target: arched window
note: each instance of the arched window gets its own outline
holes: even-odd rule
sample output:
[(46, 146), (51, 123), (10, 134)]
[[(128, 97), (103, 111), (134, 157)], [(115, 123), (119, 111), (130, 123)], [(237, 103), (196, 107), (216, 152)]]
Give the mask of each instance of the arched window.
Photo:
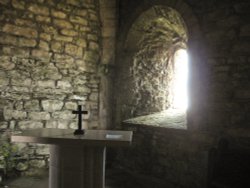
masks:
[(187, 54), (186, 50), (188, 37), (185, 24), (179, 13), (170, 7), (160, 6), (154, 6), (138, 17), (130, 29), (127, 38), (125, 46), (123, 64), (122, 80), (126, 81), (126, 84), (121, 86), (119, 101), (122, 105), (121, 110), (127, 120), (133, 123), (161, 126), (181, 127), (185, 127), (186, 118), (187, 96), (187, 77), (188, 69)]

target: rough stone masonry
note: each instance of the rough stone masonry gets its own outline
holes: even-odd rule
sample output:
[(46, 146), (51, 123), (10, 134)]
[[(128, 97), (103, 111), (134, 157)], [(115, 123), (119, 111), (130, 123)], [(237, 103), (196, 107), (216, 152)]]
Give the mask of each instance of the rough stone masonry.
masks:
[[(77, 108), (78, 104), (84, 105), (88, 110), (91, 110), (91, 121), (97, 122), (91, 128), (98, 128), (98, 98), (100, 78), (97, 76), (96, 71), (100, 56), (100, 36), (101, 36), (98, 6), (88, 1), (84, 2), (72, 0), (65, 0), (61, 1), (51, 0), (0, 0), (0, 90), (0, 129), (7, 128), (14, 130), (37, 128), (76, 128), (76, 116), (72, 114), (72, 110)], [(42, 145), (35, 145), (31, 144), (27, 146), (20, 143), (18, 153), (22, 162), (16, 165), (19, 170), (25, 170), (29, 167), (36, 166), (44, 166), (48, 157), (48, 152), (46, 147)]]

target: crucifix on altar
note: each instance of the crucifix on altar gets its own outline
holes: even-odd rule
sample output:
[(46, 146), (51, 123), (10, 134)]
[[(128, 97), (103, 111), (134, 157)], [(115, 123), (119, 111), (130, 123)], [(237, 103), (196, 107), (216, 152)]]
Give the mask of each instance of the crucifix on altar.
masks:
[(78, 114), (78, 129), (75, 130), (74, 135), (82, 135), (84, 134), (84, 130), (82, 128), (82, 114), (88, 114), (88, 111), (82, 111), (82, 106), (80, 105), (78, 105), (78, 110), (75, 110), (71, 112), (74, 114)]
[(78, 114), (78, 130), (66, 129), (55, 129), (49, 128), (25, 130), (21, 133), (17, 134), (11, 136), (11, 141), (15, 142), (32, 143), (49, 144), (50, 150), (49, 184), (49, 188), (105, 188), (105, 165), (106, 147), (120, 147), (129, 146), (132, 141), (132, 131), (99, 130), (82, 130), (82, 114), (88, 114), (88, 112), (83, 110), (80, 105), (79, 105), (77, 110), (71, 112), (74, 114)]

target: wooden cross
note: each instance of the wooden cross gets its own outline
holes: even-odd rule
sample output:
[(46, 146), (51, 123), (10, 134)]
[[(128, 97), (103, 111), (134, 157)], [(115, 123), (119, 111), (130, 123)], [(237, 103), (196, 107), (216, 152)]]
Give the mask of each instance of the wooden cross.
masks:
[(84, 134), (84, 130), (82, 128), (82, 114), (88, 114), (88, 111), (82, 111), (82, 106), (80, 105), (78, 105), (78, 110), (74, 111), (76, 110), (72, 111), (73, 114), (78, 114), (78, 129), (75, 130), (74, 135), (82, 135)]

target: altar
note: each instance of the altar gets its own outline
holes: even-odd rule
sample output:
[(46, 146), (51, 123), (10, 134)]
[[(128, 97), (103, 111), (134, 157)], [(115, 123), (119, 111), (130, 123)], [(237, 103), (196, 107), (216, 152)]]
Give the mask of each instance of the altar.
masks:
[(106, 147), (116, 147), (129, 146), (132, 141), (132, 131), (121, 131), (99, 130), (84, 130), (84, 134), (80, 135), (74, 134), (74, 130), (70, 129), (40, 129), (26, 130), (21, 133), (17, 134), (11, 136), (11, 141), (14, 142), (30, 143), (49, 144), (50, 150), (49, 182), (49, 188), (105, 188), (105, 165)]

